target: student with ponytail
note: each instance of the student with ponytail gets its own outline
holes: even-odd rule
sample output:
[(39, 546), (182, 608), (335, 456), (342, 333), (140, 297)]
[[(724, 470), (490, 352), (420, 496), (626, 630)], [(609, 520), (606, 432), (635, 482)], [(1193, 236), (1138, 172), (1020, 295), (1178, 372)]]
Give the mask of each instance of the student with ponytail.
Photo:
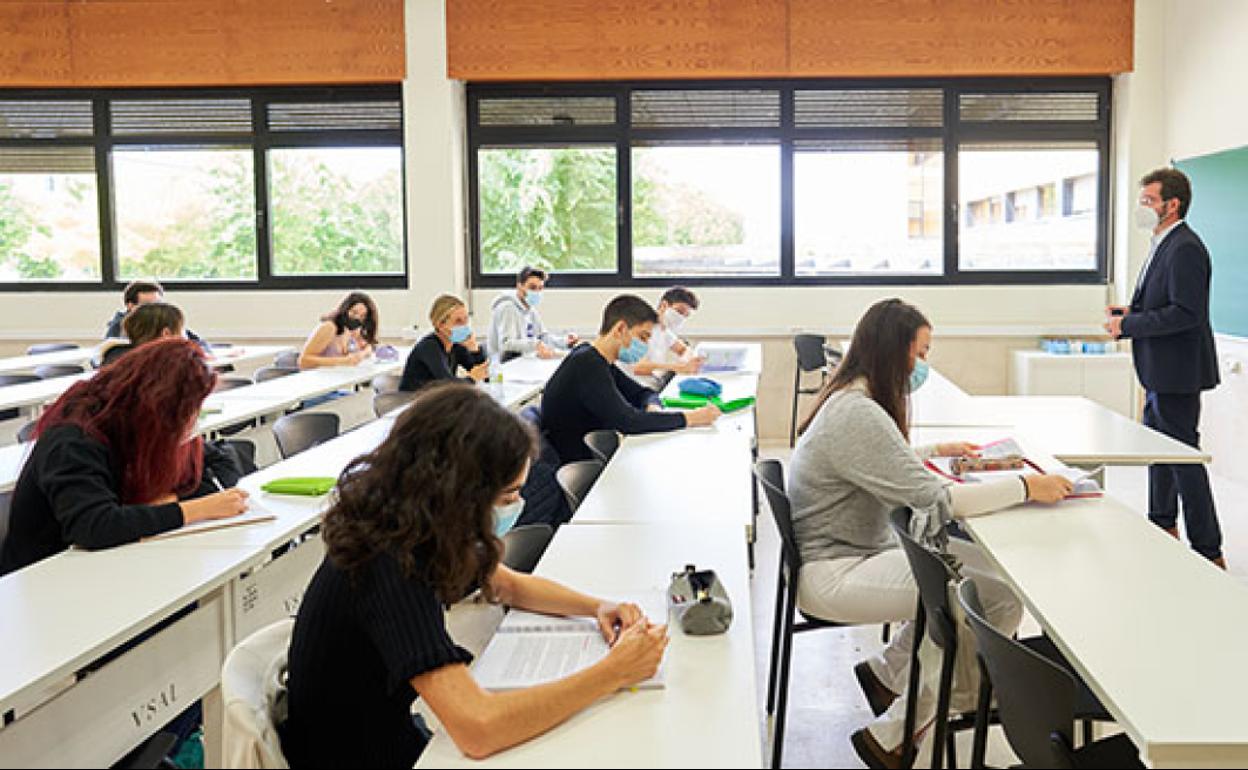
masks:
[(439, 296), (432, 305), (429, 317), (434, 329), (421, 339), (409, 354), (399, 386), (402, 391), (414, 391), (431, 382), (458, 379), (458, 369), (462, 368), (468, 375), (462, 379), (469, 382), (481, 382), (488, 376), (489, 368), (485, 352), (478, 342), (469, 323), (469, 314), (464, 302), (456, 296), (445, 294)]

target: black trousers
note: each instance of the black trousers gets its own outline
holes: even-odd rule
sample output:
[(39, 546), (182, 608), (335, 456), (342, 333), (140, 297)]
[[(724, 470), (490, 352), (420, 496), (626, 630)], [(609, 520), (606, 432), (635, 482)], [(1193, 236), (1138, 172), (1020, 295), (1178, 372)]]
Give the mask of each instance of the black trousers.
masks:
[[(1162, 528), (1174, 528), (1177, 524), (1180, 499), (1187, 533), (1193, 549), (1211, 560), (1222, 555), (1222, 538), (1206, 467), (1202, 464), (1175, 464), (1171, 465), (1152, 465), (1149, 469), (1149, 519)], [(1194, 448), (1199, 448), (1200, 393), (1179, 394), (1147, 392), (1143, 424)]]

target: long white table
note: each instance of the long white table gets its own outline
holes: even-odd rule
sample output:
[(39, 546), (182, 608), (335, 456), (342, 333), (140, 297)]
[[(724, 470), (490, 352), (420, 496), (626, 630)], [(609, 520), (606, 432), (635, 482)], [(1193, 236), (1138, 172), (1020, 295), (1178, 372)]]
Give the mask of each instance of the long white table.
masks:
[(963, 524), (1024, 601), (1032, 613), (1141, 751), (1142, 757), (1154, 767), (1248, 767), (1248, 720), (1244, 720), (1243, 693), (1248, 690), (1248, 668), (1242, 664), (1248, 629), (1248, 589), (1110, 496), (1099, 500), (1070, 501), (1053, 507), (1024, 506), (1002, 513), (970, 519)]
[(727, 528), (699, 526), (690, 522), (669, 521), (661, 524), (608, 527), (562, 527), (534, 572), (604, 598), (622, 598), (664, 593), (672, 574), (690, 563), (717, 571), (734, 605), (734, 622), (726, 634), (707, 637), (686, 637), (676, 625), (668, 626), (671, 640), (665, 656), (666, 688), (616, 693), (543, 735), (480, 762), (465, 758), (443, 730), (438, 729), (417, 764), (417, 768), (452, 767), (532, 768), (537, 767), (761, 767), (762, 755), (755, 683), (751, 599), (748, 570), (741, 552), (739, 534)]
[[(91, 346), (31, 355), (16, 356), (0, 359), (0, 374), (33, 372), (38, 367), (48, 365), (85, 365), (91, 360), (98, 348)], [(212, 366), (219, 367), (268, 359), (272, 359), (280, 353), (295, 349), (290, 345), (211, 345), (212, 355), (210, 362)]]

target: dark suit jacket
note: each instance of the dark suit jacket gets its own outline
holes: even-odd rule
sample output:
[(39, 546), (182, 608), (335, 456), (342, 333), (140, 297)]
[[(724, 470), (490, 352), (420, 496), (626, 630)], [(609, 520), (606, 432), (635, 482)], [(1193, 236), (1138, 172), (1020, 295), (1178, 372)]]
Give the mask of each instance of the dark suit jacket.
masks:
[(1196, 393), (1216, 387), (1219, 381), (1215, 344), (1209, 318), (1209, 302), (1212, 268), (1208, 252), (1201, 240), (1186, 223), (1180, 223), (1161, 242), (1133, 296), (1129, 313), (1122, 321), (1123, 337), (1133, 338), (1133, 357), (1139, 380), (1148, 391), (1160, 393)]

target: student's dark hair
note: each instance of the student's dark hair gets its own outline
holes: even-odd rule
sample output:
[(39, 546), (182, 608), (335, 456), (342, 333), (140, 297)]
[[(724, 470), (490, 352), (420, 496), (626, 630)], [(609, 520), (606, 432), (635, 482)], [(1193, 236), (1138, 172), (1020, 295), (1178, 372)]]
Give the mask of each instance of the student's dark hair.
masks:
[(335, 501), (324, 517), (323, 536), (329, 559), (338, 568), (354, 575), (378, 554), (391, 553), (407, 576), (422, 578), (444, 602), (458, 601), (474, 584), (486, 589), (501, 555), (502, 543), (494, 534), (493, 507), (500, 493), (516, 480), (536, 451), (536, 438), (528, 425), (482, 390), (459, 382), (442, 382), (428, 386), (398, 418), (387, 439), (377, 449), (352, 461), (339, 478)]
[(126, 305), (139, 304), (139, 294), (155, 292), (159, 293), (163, 296), (164, 292), (163, 287), (155, 281), (137, 280), (129, 283), (125, 288), (123, 292), (123, 300)]
[(833, 376), (820, 392), (814, 405), (800, 426), (799, 433), (805, 433), (820, 409), (830, 396), (844, 389), (859, 379), (865, 379), (869, 396), (888, 413), (904, 436), (908, 437), (908, 385), (910, 374), (909, 352), (920, 329), (932, 326), (927, 318), (915, 307), (899, 299), (893, 298), (877, 302), (865, 313), (856, 326), (849, 349)]
[(334, 322), (336, 329), (336, 333), (341, 334), (345, 329), (350, 309), (357, 304), (364, 304), (367, 309), (367, 316), (360, 330), (361, 337), (370, 345), (377, 346), (378, 314), (376, 304), (369, 295), (363, 292), (351, 292), (343, 299), (335, 310), (323, 316), (320, 320)]
[(697, 310), (699, 306), (699, 302), (693, 291), (681, 286), (676, 286), (665, 291), (661, 298), (660, 302), (666, 302), (669, 306), (678, 303), (682, 303), (688, 305), (692, 310)]
[(605, 308), (599, 333), (606, 334), (620, 321), (624, 321), (626, 326), (630, 328), (646, 322), (655, 323), (658, 319), (657, 314), (653, 307), (636, 295), (620, 295), (611, 300)]
[(1140, 179), (1140, 186), (1144, 187), (1154, 183), (1160, 183), (1160, 196), (1163, 202), (1172, 199), (1179, 199), (1178, 217), (1185, 218), (1191, 202), (1192, 194), (1190, 179), (1181, 171), (1174, 168), (1167, 167), (1153, 170)]
[(518, 286), (524, 284), (530, 277), (535, 277), (545, 282), (548, 280), (548, 273), (543, 269), (531, 266), (525, 266), (518, 272), (516, 282)]
[(184, 328), (184, 315), (178, 307), (168, 303), (158, 302), (137, 306), (126, 315), (123, 321), (123, 330), (132, 345), (136, 346), (162, 337), (162, 333), (167, 330), (173, 333), (179, 333)]

